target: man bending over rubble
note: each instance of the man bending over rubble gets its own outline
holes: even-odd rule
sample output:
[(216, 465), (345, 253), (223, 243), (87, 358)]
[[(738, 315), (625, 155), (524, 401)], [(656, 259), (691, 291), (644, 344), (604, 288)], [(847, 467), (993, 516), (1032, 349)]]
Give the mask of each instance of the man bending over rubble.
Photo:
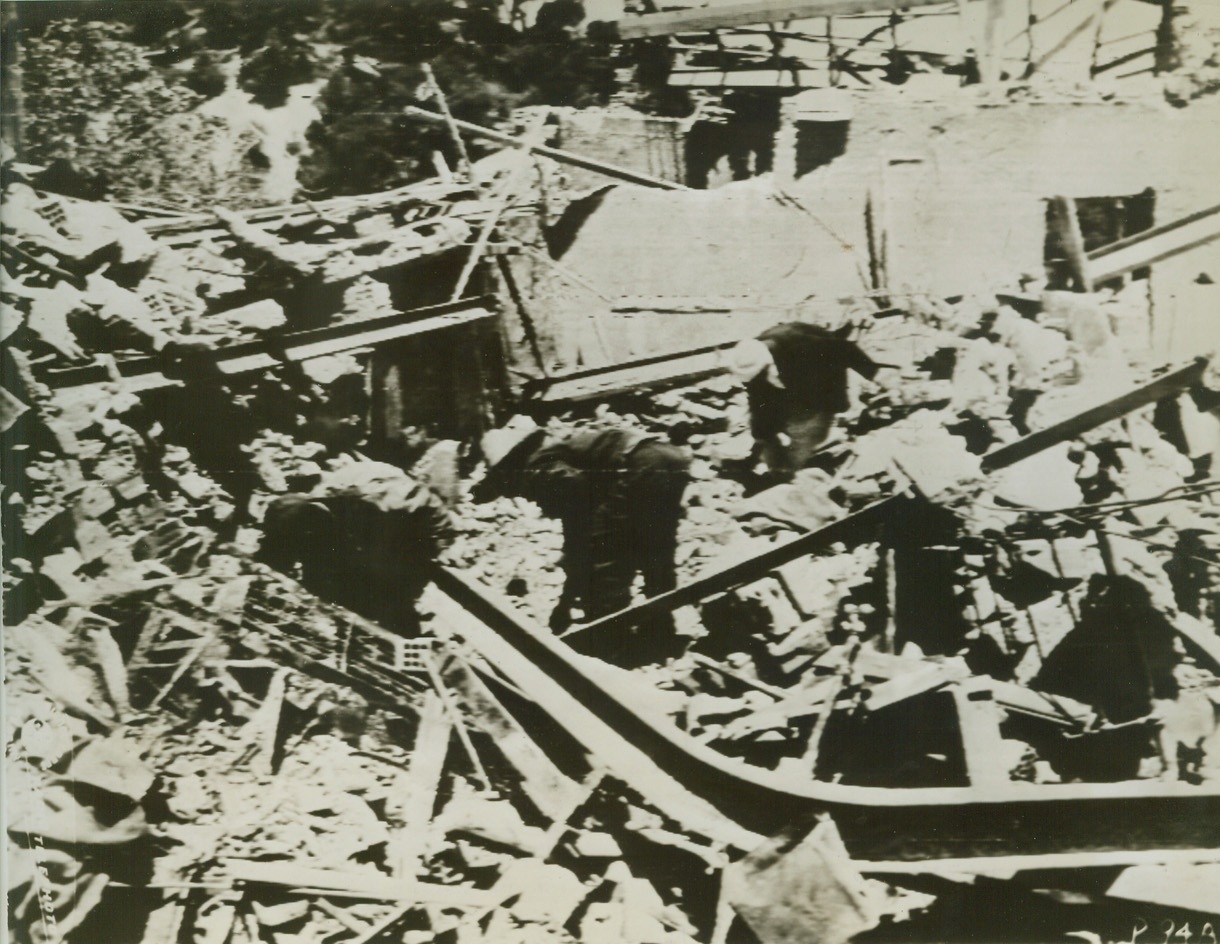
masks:
[[(563, 565), (566, 584), (549, 624), (557, 632), (573, 624), (573, 609), (580, 606), (585, 622), (629, 607), (635, 574), (642, 573), (645, 593), (649, 598), (674, 588), (677, 527), (682, 515), (682, 496), (690, 478), (690, 461), (682, 449), (623, 428), (584, 431), (556, 440), (527, 417), (517, 416), (502, 428), (487, 432), (480, 445), (489, 471), (478, 496), (514, 495), (534, 501), (546, 515), (563, 523)], [(664, 656), (674, 641), (672, 617), (643, 628), (639, 641), (631, 643), (631, 659), (646, 661)], [(609, 655), (614, 650), (623, 651), (625, 640), (591, 640), (583, 648), (592, 654)]]
[(294, 575), (299, 564), (299, 582), (312, 593), (392, 629), (409, 632), (419, 629), (415, 605), (431, 578), (433, 564), (452, 538), (450, 517), (439, 497), (396, 467), (380, 462), (361, 461), (328, 473), (313, 493), (281, 495), (270, 503), (263, 519), (263, 538), (257, 559), (287, 574)]
[(805, 466), (828, 437), (836, 415), (849, 407), (846, 371), (850, 369), (871, 380), (882, 365), (875, 363), (854, 343), (844, 338), (845, 330), (833, 331), (816, 325), (792, 322), (775, 325), (754, 338), (740, 342), (729, 354), (728, 369), (746, 388), (755, 447), (751, 460), (761, 459), (773, 473), (788, 476)]

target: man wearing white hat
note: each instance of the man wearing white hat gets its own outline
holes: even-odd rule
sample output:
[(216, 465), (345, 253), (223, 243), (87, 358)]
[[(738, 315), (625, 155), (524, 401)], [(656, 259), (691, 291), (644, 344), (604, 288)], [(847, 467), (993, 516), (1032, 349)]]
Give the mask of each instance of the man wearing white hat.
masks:
[(873, 362), (855, 343), (844, 338), (845, 330), (834, 332), (819, 326), (792, 321), (771, 327), (753, 339), (744, 340), (729, 352), (727, 370), (746, 386), (756, 453), (775, 474), (790, 475), (806, 465), (828, 436), (836, 415), (848, 408), (847, 371), (852, 370), (871, 380), (882, 365)]
[[(579, 605), (586, 621), (629, 607), (635, 574), (643, 574), (645, 595), (652, 597), (676, 586), (675, 557), (682, 496), (689, 481), (689, 459), (682, 449), (634, 431), (619, 429), (588, 430), (556, 440), (526, 417), (514, 417), (509, 423), (484, 435), (481, 446), (489, 473), (482, 489), (533, 500), (546, 515), (562, 520), (564, 536), (563, 563), (566, 578), (562, 597), (551, 618), (551, 629), (562, 630), (573, 622), (572, 610)], [(599, 640), (597, 653), (619, 662), (647, 660), (673, 642), (671, 618), (644, 628), (637, 640)]]

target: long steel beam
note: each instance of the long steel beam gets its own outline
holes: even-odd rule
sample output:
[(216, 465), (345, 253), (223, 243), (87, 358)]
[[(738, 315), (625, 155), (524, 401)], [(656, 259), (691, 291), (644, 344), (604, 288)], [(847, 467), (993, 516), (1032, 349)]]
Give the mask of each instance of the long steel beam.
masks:
[(615, 21), (619, 37), (624, 40), (671, 35), (675, 33), (700, 31), (832, 16), (904, 9), (944, 4), (946, 0), (749, 0), (740, 2), (636, 16)]
[(1128, 850), (1220, 848), (1220, 787), (1150, 782), (1056, 785), (1006, 784), (984, 789), (973, 787), (898, 789), (848, 786), (786, 776), (725, 757), (687, 736), (663, 717), (647, 714), (628, 693), (616, 693), (597, 660), (579, 656), (506, 602), (453, 569), (442, 568), (435, 579), (438, 590), (452, 602), (441, 615), (454, 631), (562, 724), (613, 775), (632, 786), (686, 826), (741, 847), (794, 823), (810, 822), (821, 812), (832, 815), (853, 858), (899, 861), (1019, 855), (1029, 857)]

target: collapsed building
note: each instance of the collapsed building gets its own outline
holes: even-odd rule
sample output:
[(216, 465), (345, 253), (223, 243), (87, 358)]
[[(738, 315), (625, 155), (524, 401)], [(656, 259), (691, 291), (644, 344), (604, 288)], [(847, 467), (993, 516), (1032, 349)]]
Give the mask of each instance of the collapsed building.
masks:
[[(1068, 5), (1068, 23), (1030, 17), (1014, 67), (1000, 4), (918, 5), (901, 18), (883, 3), (812, 1), (787, 9), (675, 10), (619, 19), (622, 42), (832, 13), (818, 42), (859, 47), (813, 71), (753, 55), (757, 35), (681, 53), (673, 87), (775, 89), (747, 150), (710, 132), (628, 112), (522, 114), (522, 137), (463, 173), (385, 193), (237, 212), (126, 211), (60, 196), (10, 162), (4, 199), (4, 594), (11, 929), (27, 940), (360, 941), (720, 941), (998, 939), (997, 913), (1025, 940), (1126, 939), (1140, 924), (1183, 928), (1215, 916), (1220, 758), (1216, 556), (1217, 382), (1211, 355), (1220, 227), (1214, 178), (1196, 158), (1220, 132), (1208, 99), (1181, 105), (1080, 80), (1140, 71), (1162, 11), (1140, 2)], [(471, 502), (479, 434), (512, 412), (527, 412), (552, 432), (623, 427), (685, 446), (692, 459), (675, 590), (556, 637), (542, 627), (561, 590), (561, 528), (521, 499)], [(407, 633), (353, 595), (340, 606), (257, 560), (265, 511), (273, 499), (359, 478), (392, 494), (404, 470), (446, 502), (455, 532)], [(729, 347), (782, 320), (844, 328), (899, 379), (858, 388), (830, 446), (790, 482), (761, 486), (736, 471), (750, 450), (746, 396), (722, 371)], [(630, 634), (659, 610), (673, 611), (686, 644), (675, 659), (628, 669), (576, 654), (581, 637)], [(916, 52), (903, 32), (951, 15), (977, 19), (978, 44)], [(907, 75), (902, 84), (853, 93), (839, 80), (854, 71)], [(862, 37), (881, 25), (892, 42), (876, 56)]]

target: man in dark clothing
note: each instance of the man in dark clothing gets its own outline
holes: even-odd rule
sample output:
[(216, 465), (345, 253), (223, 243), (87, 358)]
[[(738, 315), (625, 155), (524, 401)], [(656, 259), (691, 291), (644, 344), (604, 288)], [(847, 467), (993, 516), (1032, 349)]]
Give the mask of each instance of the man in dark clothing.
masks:
[[(580, 605), (586, 621), (629, 607), (635, 574), (642, 573), (645, 593), (649, 598), (674, 588), (677, 530), (682, 514), (681, 499), (690, 478), (690, 461), (681, 449), (629, 430), (611, 429), (579, 432), (562, 439), (549, 440), (544, 429), (519, 416), (504, 427), (486, 434), (482, 446), (489, 470), (484, 490), (532, 499), (545, 514), (563, 522), (565, 583), (562, 597), (550, 620), (551, 629), (563, 630), (572, 623), (572, 610)], [(672, 618), (650, 625), (645, 634), (663, 646), (662, 635), (672, 636)], [(621, 647), (622, 640), (605, 642)]]
[(745, 384), (757, 454), (773, 472), (789, 475), (803, 467), (828, 436), (836, 414), (848, 409), (847, 370), (852, 370), (871, 380), (882, 365), (873, 362), (855, 343), (844, 338), (844, 331), (833, 332), (820, 326), (797, 322), (775, 325), (754, 338), (740, 343), (730, 354), (729, 371)]
[(451, 538), (450, 518), (440, 499), (396, 468), (382, 463), (361, 462), (329, 474), (313, 493), (282, 495), (271, 502), (265, 514), (259, 560), (291, 576), (299, 567), (300, 583), (313, 594), (393, 629), (408, 632), (419, 628), (415, 605), (430, 579), (434, 563)]

